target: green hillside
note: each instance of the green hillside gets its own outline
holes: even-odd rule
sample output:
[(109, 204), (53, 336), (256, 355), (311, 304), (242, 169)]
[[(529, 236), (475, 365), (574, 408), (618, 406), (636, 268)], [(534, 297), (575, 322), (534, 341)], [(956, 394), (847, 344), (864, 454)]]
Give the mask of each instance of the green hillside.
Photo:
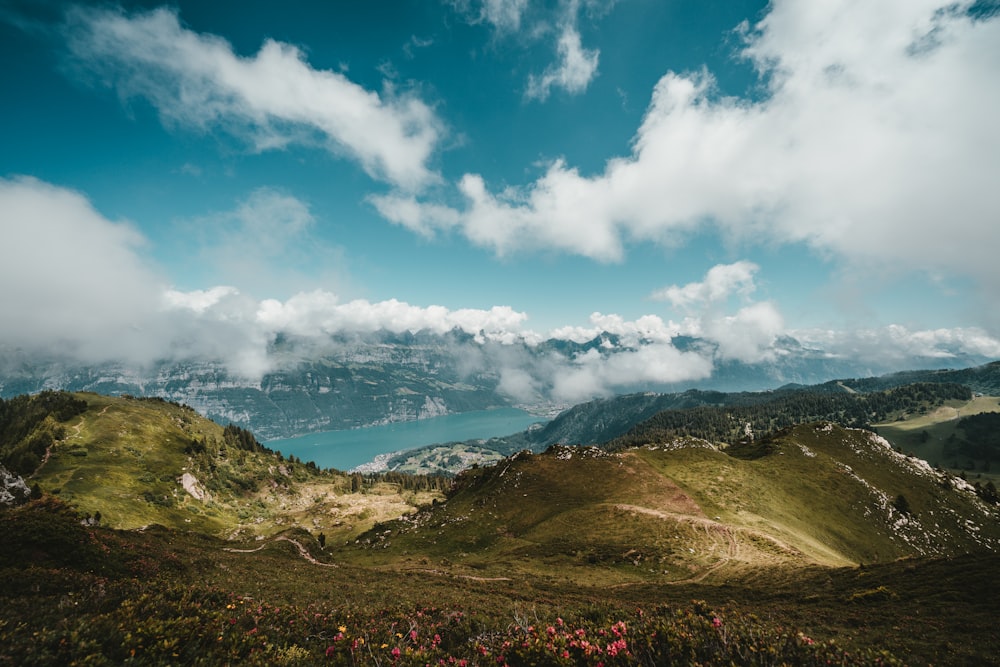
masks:
[(553, 447), (540, 456), (522, 452), (493, 467), (463, 472), (446, 503), (373, 529), (361, 541), (371, 554), (363, 557), (382, 563), (407, 562), (407, 554), (417, 553), (471, 573), (554, 572), (575, 580), (601, 579), (628, 582), (724, 581), (755, 576), (764, 568), (813, 565), (837, 566), (890, 561), (903, 557), (956, 555), (1000, 548), (1000, 512), (963, 481), (899, 453), (874, 433), (820, 423), (791, 428), (764, 442), (721, 449), (705, 441), (685, 437), (612, 454), (596, 448)]
[(366, 478), (287, 459), (261, 446), (251, 433), (233, 426), (224, 428), (184, 406), (156, 399), (102, 396), (88, 393), (68, 394), (48, 393), (4, 402), (6, 412), (30, 417), (13, 419), (1, 449), (3, 465), (27, 451), (25, 443), (44, 443), (28, 482), (70, 504), (87, 517), (99, 514), (102, 523), (115, 528), (133, 529), (153, 524), (217, 535), (236, 536), (268, 535), (295, 526), (327, 534), (332, 539), (347, 539), (369, 528), (377, 520), (396, 517), (438, 497), (445, 480), (386, 475)]
[(19, 507), (0, 509), (0, 663), (24, 665), (81, 664), (497, 665), (886, 664), (984, 664), (1000, 652), (1000, 637), (981, 631), (996, 605), (1000, 512), (975, 486), (897, 451), (873, 432), (818, 421), (726, 447), (688, 436), (671, 436), (619, 451), (557, 445), (540, 454), (522, 453), (461, 473), (444, 493), (441, 479), (389, 474), (363, 476), (319, 469), (268, 451), (249, 432), (208, 422), (186, 407), (162, 401), (82, 394), (47, 394), (0, 403), (0, 454), (6, 467), (45, 444), (30, 480), (40, 496)]

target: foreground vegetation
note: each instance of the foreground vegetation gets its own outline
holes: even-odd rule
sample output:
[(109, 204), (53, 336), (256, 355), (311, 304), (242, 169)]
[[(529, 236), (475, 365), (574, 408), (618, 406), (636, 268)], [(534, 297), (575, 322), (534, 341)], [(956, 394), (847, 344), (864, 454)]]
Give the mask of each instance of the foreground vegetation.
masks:
[(318, 544), (302, 531), (286, 534), (318, 559), (311, 563), (289, 541), (270, 541), (253, 553), (234, 552), (234, 544), (202, 535), (159, 529), (120, 531), (80, 525), (79, 517), (61, 501), (48, 497), (0, 514), (5, 546), (0, 552), (0, 664), (199, 664), (482, 665), (859, 664), (986, 664), (1000, 651), (1000, 640), (986, 622), (995, 609), (997, 556), (985, 555), (948, 560), (905, 561), (877, 567), (775, 572), (769, 585), (610, 587), (556, 584), (544, 577), (527, 577), (508, 582), (451, 577), (447, 572), (382, 570), (329, 562)]
[[(1000, 542), (997, 501), (972, 484), (895, 450), (869, 430), (844, 428), (828, 422), (800, 425), (725, 446), (648, 426), (641, 446), (611, 452), (597, 448), (555, 446), (540, 454), (522, 452), (493, 467), (470, 469), (455, 480), (390, 474), (362, 476), (327, 470), (269, 451), (244, 429), (214, 425), (183, 406), (156, 400), (44, 393), (20, 403), (0, 402), (0, 463), (36, 465), (28, 481), (35, 487), (30, 502), (0, 511), (0, 665), (96, 664), (571, 665), (758, 665), (987, 664), (1000, 654), (1000, 637), (989, 620), (996, 612)], [(876, 397), (866, 416), (899, 417), (898, 404), (915, 416), (948, 406), (944, 388), (894, 390), (891, 403)], [(744, 415), (708, 422), (731, 429)], [(983, 424), (955, 422), (969, 437)]]

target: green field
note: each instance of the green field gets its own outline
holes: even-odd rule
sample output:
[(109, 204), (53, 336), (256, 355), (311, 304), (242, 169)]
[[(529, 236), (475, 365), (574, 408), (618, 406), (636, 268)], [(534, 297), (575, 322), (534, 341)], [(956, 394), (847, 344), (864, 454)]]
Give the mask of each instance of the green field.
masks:
[(1000, 483), (1000, 461), (995, 469), (984, 460), (947, 452), (949, 438), (960, 437), (964, 434), (955, 426), (960, 418), (983, 413), (1000, 413), (1000, 396), (978, 396), (967, 402), (953, 401), (928, 413), (909, 416), (901, 420), (876, 425), (878, 432), (904, 451), (926, 460), (936, 467), (942, 467), (956, 474), (964, 474), (970, 481), (979, 480)]

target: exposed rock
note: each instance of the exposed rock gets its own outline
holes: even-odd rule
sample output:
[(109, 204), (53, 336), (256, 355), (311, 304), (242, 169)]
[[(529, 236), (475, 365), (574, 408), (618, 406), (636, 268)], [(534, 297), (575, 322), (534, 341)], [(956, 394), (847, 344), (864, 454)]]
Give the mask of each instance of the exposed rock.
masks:
[(20, 476), (15, 475), (2, 466), (0, 466), (0, 505), (7, 506), (12, 506), (24, 503), (30, 498), (31, 490)]
[(180, 482), (187, 493), (199, 501), (204, 500), (208, 497), (208, 493), (200, 483), (195, 476), (190, 473), (186, 472), (180, 477)]

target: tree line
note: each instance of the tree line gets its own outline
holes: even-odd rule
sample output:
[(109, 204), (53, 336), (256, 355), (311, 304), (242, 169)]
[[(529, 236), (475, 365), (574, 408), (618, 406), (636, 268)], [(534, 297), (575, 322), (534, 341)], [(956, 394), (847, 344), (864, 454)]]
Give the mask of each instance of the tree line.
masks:
[(784, 428), (813, 421), (829, 421), (851, 428), (871, 428), (871, 424), (887, 420), (900, 414), (925, 411), (949, 400), (970, 400), (973, 392), (963, 385), (948, 383), (915, 383), (869, 394), (829, 393), (807, 390), (776, 394), (768, 398), (761, 394), (747, 396), (747, 402), (736, 401), (723, 406), (707, 406), (663, 411), (634, 427), (624, 435), (609, 442), (607, 448), (618, 449), (658, 442), (680, 436), (691, 436), (718, 443), (737, 444), (771, 435)]
[(24, 477), (31, 475), (41, 463), (47, 450), (57, 441), (65, 437), (65, 427), (61, 424), (86, 411), (87, 403), (65, 392), (44, 391), (36, 395), (22, 395), (6, 400), (0, 398), (0, 463), (12, 473)]

